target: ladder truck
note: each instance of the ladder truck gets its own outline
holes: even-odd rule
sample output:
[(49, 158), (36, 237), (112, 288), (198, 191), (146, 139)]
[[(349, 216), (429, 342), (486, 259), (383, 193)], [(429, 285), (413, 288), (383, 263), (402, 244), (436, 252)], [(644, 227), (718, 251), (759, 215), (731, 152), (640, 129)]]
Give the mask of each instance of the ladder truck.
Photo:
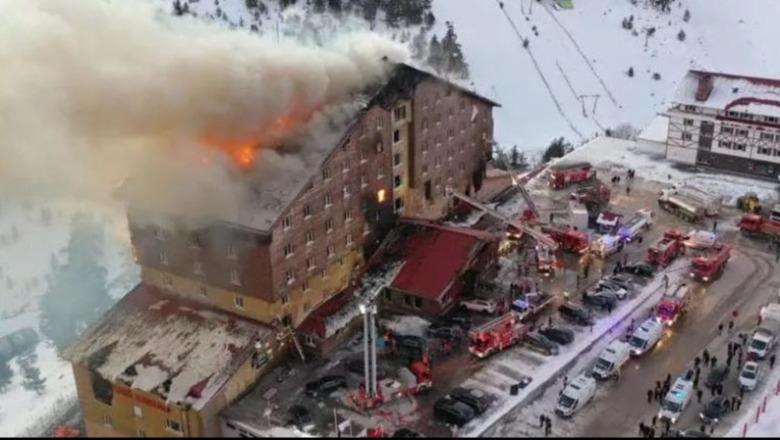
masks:
[(485, 358), (493, 354), (504, 350), (518, 343), (528, 332), (528, 327), (520, 323), (518, 315), (511, 311), (499, 317), (469, 331), (469, 352), (481, 359)]
[(549, 184), (551, 188), (558, 190), (577, 183), (588, 182), (596, 177), (596, 170), (594, 170), (591, 163), (587, 162), (565, 162), (552, 165), (549, 169)]
[(726, 245), (721, 244), (715, 247), (713, 251), (697, 257), (693, 260), (690, 275), (694, 280), (705, 282), (709, 282), (722, 275), (725, 268), (730, 257), (730, 247)]
[(650, 246), (646, 255), (646, 261), (653, 265), (666, 267), (676, 258), (684, 253), (685, 249), (683, 242), (683, 236), (680, 230), (674, 229), (670, 229), (665, 232), (663, 237)]

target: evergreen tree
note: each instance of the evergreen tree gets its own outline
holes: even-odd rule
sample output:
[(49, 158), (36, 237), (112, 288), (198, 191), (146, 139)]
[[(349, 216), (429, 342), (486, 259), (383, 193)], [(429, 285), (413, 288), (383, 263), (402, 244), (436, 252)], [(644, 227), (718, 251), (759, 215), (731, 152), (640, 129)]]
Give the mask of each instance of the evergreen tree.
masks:
[(517, 145), (514, 145), (511, 150), (510, 155), (510, 163), (513, 168), (517, 168), (519, 164), (520, 153), (518, 149)]
[(101, 265), (103, 258), (102, 252), (104, 239), (102, 226), (90, 217), (82, 214), (75, 214), (72, 220), (70, 238), (67, 248), (67, 262), (59, 265), (54, 269), (48, 289), (40, 299), (41, 327), (42, 333), (52, 340), (58, 349), (62, 350), (75, 340), (83, 329), (97, 320), (111, 305), (111, 300), (107, 293), (106, 269)]
[(314, 12), (317, 13), (322, 13), (325, 11), (326, 5), (326, 1), (324, 0), (313, 0), (312, 4)]
[(412, 38), (411, 52), (413, 59), (419, 60), (423, 59), (426, 53), (426, 44), (427, 38), (425, 29), (421, 28), (417, 34)]
[(441, 73), (444, 63), (445, 56), (443, 52), (442, 46), (438, 39), (437, 35), (433, 35), (429, 44), (428, 57), (427, 62), (437, 73)]
[(376, 19), (377, 14), (380, 4), (380, 0), (364, 0), (362, 5), (363, 17), (364, 19), (373, 25)]
[(184, 7), (181, 2), (180, 0), (175, 0), (173, 4), (173, 11), (174, 15), (178, 16), (182, 16), (185, 12)]
[(452, 22), (446, 22), (447, 30), (444, 37), (441, 41), (441, 45), (444, 58), (444, 64), (442, 68), (446, 73), (451, 74), (461, 79), (467, 79), (469, 76), (469, 70), (466, 62)]
[(627, 74), (629, 77), (633, 77), (634, 75), (634, 71), (633, 67), (630, 67), (627, 72)]
[(330, 11), (334, 13), (339, 14), (342, 12), (342, 0), (328, 0), (328, 7)]
[(678, 34), (677, 36), (679, 41), (684, 41), (686, 38), (686, 33), (681, 29)]
[(562, 137), (553, 140), (544, 153), (542, 157), (542, 163), (548, 163), (551, 159), (563, 157), (571, 149), (571, 145)]
[(245, 2), (247, 9), (250, 9), (257, 8), (258, 4), (258, 0), (245, 0)]
[(22, 386), (25, 390), (34, 391), (38, 394), (41, 395), (45, 389), (45, 385), (46, 379), (41, 377), (39, 368), (34, 365), (37, 360), (37, 356), (34, 352), (30, 352), (23, 355), (18, 358), (18, 364), (22, 372), (23, 378)]
[(687, 9), (686, 9), (683, 16), (683, 20), (688, 23), (691, 17), (690, 11)]
[(434, 12), (430, 11), (425, 14), (424, 20), (424, 24), (427, 29), (431, 29), (435, 23), (435, 17)]

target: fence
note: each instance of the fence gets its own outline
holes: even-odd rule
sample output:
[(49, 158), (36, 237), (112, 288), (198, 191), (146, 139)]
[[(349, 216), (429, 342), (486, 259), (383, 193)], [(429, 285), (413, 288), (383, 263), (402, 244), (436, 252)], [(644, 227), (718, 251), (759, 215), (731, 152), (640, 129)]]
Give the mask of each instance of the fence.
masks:
[[(776, 384), (773, 391), (771, 391), (765, 395), (762, 401), (759, 401), (759, 403), (756, 407), (756, 412), (754, 421), (752, 425), (758, 424), (761, 416), (763, 414), (766, 412), (767, 404), (770, 399), (774, 397), (780, 396), (780, 378)], [(749, 429), (750, 422), (746, 422), (743, 426), (742, 433), (742, 438), (746, 437)]]

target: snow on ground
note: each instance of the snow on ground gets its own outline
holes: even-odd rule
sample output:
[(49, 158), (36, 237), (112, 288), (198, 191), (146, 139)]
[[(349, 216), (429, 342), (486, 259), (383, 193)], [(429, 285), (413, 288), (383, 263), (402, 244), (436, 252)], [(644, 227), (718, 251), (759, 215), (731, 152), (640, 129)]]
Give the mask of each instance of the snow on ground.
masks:
[[(751, 404), (747, 405), (742, 417), (734, 423), (731, 429), (724, 437), (741, 437), (746, 425), (747, 427), (746, 437), (767, 437), (771, 438), (780, 436), (780, 390), (780, 369), (773, 369), (765, 380), (763, 388), (759, 388), (757, 396), (751, 395), (748, 399), (752, 399)], [(767, 361), (760, 363), (760, 368), (768, 368)], [(767, 403), (764, 411), (763, 405), (765, 397)], [(760, 412), (757, 424), (756, 422), (756, 415)]]
[[(40, 202), (19, 203), (6, 199), (0, 207), (0, 300), (3, 304), (0, 314), (0, 336), (25, 327), (32, 327), (38, 331), (38, 299), (45, 292), (52, 259), (63, 262), (67, 259), (64, 250), (69, 240), (71, 216), (78, 212), (89, 212), (104, 225), (105, 238), (104, 257), (110, 295), (117, 300), (139, 281), (139, 269), (134, 263), (128, 246), (129, 238), (123, 209), (118, 206), (97, 206), (89, 203), (67, 200), (46, 203)], [(45, 428), (42, 418), (49, 419), (67, 406), (75, 397), (75, 386), (69, 364), (61, 359), (53, 346), (40, 334), (42, 341), (36, 347), (37, 361), (32, 365), (38, 368), (46, 386), (41, 395), (22, 387), (22, 375), (15, 359), (8, 364), (14, 372), (12, 382), (0, 396), (0, 436), (36, 435), (35, 428)], [(48, 215), (52, 216), (50, 223), (45, 220)]]
[[(642, 288), (635, 297), (622, 303), (612, 314), (599, 317), (592, 329), (574, 328), (577, 333), (575, 340), (570, 346), (561, 346), (559, 355), (552, 357), (547, 357), (524, 350), (507, 350), (487, 360), (483, 369), (464, 382), (463, 386), (480, 388), (497, 396), (497, 401), (485, 415), (465, 426), (458, 432), (458, 436), (476, 437), (482, 434), (506, 414), (532, 396), (552, 379), (561, 374), (561, 370), (569, 364), (577, 361), (581, 354), (600, 340), (610, 340), (614, 337), (603, 338), (607, 334), (617, 336), (621, 334), (618, 327), (625, 318), (642, 305), (660, 296), (662, 281), (658, 274), (652, 281)], [(510, 386), (519, 382), (526, 376), (532, 377), (531, 383), (514, 397), (507, 393)], [(674, 272), (687, 262), (678, 259), (667, 271)]]

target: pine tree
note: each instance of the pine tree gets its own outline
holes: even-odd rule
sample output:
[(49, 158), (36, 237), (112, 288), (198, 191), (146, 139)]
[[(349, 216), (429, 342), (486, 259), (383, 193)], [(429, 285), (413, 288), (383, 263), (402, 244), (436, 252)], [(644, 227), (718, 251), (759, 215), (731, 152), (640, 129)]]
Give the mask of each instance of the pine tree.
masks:
[(326, 4), (325, 0), (313, 0), (312, 4), (314, 12), (317, 13), (321, 13), (325, 12)]
[(373, 26), (376, 19), (377, 14), (380, 4), (380, 0), (364, 0), (362, 5), (363, 17), (368, 22)]
[(108, 308), (112, 302), (107, 292), (107, 270), (101, 265), (104, 235), (103, 227), (87, 215), (75, 214), (72, 219), (70, 239), (67, 248), (67, 262), (59, 265), (54, 269), (48, 289), (40, 298), (41, 332), (52, 340), (58, 349), (62, 350), (75, 340), (83, 329), (97, 320)]
[(563, 157), (567, 152), (571, 150), (571, 145), (562, 137), (553, 140), (544, 153), (542, 157), (542, 163), (548, 163), (551, 159)]
[(686, 33), (681, 29), (678, 34), (677, 36), (679, 41), (684, 41), (686, 38)]
[(633, 67), (630, 67), (627, 72), (627, 74), (629, 77), (633, 77), (634, 75), (634, 71)]
[(37, 360), (37, 356), (34, 352), (30, 352), (24, 355), (23, 355), (18, 358), (18, 364), (22, 372), (23, 378), (22, 386), (25, 390), (34, 391), (38, 394), (41, 395), (45, 389), (45, 385), (46, 379), (41, 377), (39, 368), (34, 365)]
[(687, 9), (686, 9), (683, 16), (683, 21), (688, 22), (690, 21), (691, 15), (689, 10)]
[(342, 4), (342, 0), (328, 0), (328, 7), (330, 11), (334, 13), (339, 14), (342, 12), (343, 5)]
[(461, 79), (467, 79), (469, 76), (469, 70), (466, 62), (452, 22), (446, 22), (447, 30), (444, 37), (441, 42), (441, 45), (444, 58), (444, 64), (441, 69), (446, 73), (454, 75)]
[(185, 14), (184, 8), (180, 0), (175, 0), (173, 4), (173, 11), (174, 15), (179, 16), (181, 16)]
[(427, 62), (437, 73), (441, 73), (444, 64), (445, 56), (443, 52), (442, 46), (438, 39), (437, 35), (433, 35), (429, 44), (428, 57)]
[(411, 47), (411, 52), (412, 58), (418, 60), (422, 60), (426, 53), (426, 44), (427, 38), (425, 29), (421, 28), (415, 36), (413, 37)]
[(510, 153), (510, 163), (513, 168), (517, 168), (519, 164), (520, 153), (518, 149), (517, 145), (514, 145), (511, 150)]

